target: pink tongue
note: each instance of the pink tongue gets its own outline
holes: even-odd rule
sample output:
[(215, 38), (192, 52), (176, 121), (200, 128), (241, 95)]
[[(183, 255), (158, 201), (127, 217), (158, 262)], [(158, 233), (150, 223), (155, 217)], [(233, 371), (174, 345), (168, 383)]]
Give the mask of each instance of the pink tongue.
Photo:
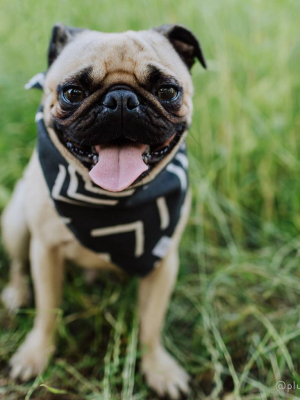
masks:
[(92, 169), (89, 174), (94, 183), (103, 188), (109, 191), (116, 192), (122, 191), (133, 183), (142, 173), (148, 169), (147, 165), (142, 161), (142, 155), (146, 149), (146, 145), (133, 143), (129, 145), (116, 146), (112, 145), (106, 145), (96, 146), (96, 150), (99, 155), (99, 159), (96, 165)]

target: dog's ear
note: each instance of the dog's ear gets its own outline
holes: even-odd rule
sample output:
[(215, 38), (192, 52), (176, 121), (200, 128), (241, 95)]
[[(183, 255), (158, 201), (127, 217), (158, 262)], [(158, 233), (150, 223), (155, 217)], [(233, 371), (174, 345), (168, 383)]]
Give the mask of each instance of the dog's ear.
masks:
[(194, 63), (196, 58), (198, 59), (204, 68), (207, 68), (205, 59), (199, 42), (193, 33), (189, 30), (183, 26), (175, 24), (165, 24), (153, 29), (166, 37), (171, 43), (180, 56), (187, 66), (190, 69)]
[(55, 24), (52, 29), (52, 33), (49, 46), (48, 53), (48, 66), (50, 67), (66, 45), (71, 41), (72, 41), (77, 34), (85, 30), (83, 29), (73, 28), (67, 27), (61, 24)]

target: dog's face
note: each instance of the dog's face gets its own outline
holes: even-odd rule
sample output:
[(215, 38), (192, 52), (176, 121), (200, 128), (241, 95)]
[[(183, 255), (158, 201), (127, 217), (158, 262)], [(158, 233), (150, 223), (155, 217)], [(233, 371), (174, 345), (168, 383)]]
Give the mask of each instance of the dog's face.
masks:
[(46, 124), (53, 129), (61, 142), (77, 160), (81, 162), (83, 168), (88, 168), (93, 181), (104, 189), (117, 192), (125, 189), (147, 175), (170, 154), (179, 142), (191, 121), (192, 109), (191, 100), (193, 89), (189, 70), (194, 62), (195, 57), (199, 59), (205, 68), (205, 63), (200, 46), (193, 34), (183, 27), (165, 25), (159, 28), (146, 31), (107, 34), (94, 31), (71, 29), (58, 25), (54, 27), (49, 50), (49, 69), (46, 76), (44, 95), (44, 111)]

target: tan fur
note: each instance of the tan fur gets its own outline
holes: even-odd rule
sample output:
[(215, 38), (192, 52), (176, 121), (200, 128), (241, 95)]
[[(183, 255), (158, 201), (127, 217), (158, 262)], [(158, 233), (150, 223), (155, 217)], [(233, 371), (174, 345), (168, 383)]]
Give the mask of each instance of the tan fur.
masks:
[[(24, 271), (28, 256), (28, 244), (30, 236), (29, 256), (34, 286), (37, 312), (33, 328), (11, 361), (11, 377), (27, 380), (44, 370), (55, 348), (54, 337), (62, 291), (64, 261), (69, 259), (86, 268), (98, 269), (107, 268), (118, 270), (116, 266), (109, 264), (93, 252), (83, 247), (77, 240), (59, 217), (52, 205), (36, 152), (34, 153), (22, 180), (16, 187), (12, 200), (2, 218), (4, 241), (12, 262), (11, 280), (2, 294), (2, 300), (8, 309), (14, 310), (26, 303), (28, 296), (28, 288), (26, 275)], [(54, 63), (47, 75), (44, 99), (44, 114), (52, 139), (69, 162), (74, 164), (88, 179), (87, 170), (56, 140), (54, 131), (51, 130), (52, 115), (58, 112), (59, 107), (56, 96), (56, 86), (67, 77), (83, 67), (82, 60), (86, 66), (94, 65), (94, 81), (101, 82), (102, 87), (107, 87), (115, 83), (135, 86), (140, 85), (145, 81), (145, 69), (149, 61), (177, 79), (184, 88), (184, 98), (180, 113), (190, 123), (192, 112), (191, 98), (193, 90), (189, 72), (168, 40), (154, 31), (128, 32), (121, 34), (105, 34), (91, 31), (79, 34), (77, 38), (69, 44)], [(142, 369), (149, 385), (161, 395), (167, 394), (175, 399), (179, 397), (181, 391), (188, 392), (188, 375), (166, 351), (161, 342), (160, 334), (168, 304), (176, 279), (178, 267), (178, 244), (189, 213), (190, 195), (188, 195), (179, 225), (174, 236), (173, 245), (166, 257), (154, 271), (140, 281), (139, 300), (139, 313), (141, 322), (140, 339), (143, 348)], [(162, 162), (167, 163), (172, 155)]]

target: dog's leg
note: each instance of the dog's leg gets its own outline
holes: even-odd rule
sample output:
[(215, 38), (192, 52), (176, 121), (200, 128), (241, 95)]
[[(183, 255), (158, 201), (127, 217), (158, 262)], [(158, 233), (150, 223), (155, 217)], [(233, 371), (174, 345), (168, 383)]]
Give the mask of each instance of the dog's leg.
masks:
[(1, 296), (3, 302), (6, 308), (13, 311), (27, 304), (29, 297), (29, 290), (28, 277), (26, 272), (26, 268), (28, 260), (29, 246), (29, 233), (25, 217), (24, 207), (25, 195), (25, 184), (23, 180), (20, 180), (15, 189), (11, 200), (4, 212), (2, 218), (2, 234), (5, 247), (11, 260), (10, 275), (10, 281), (4, 289)]
[(61, 248), (46, 248), (39, 238), (33, 237), (30, 244), (30, 260), (34, 287), (36, 307), (36, 314), (33, 328), (26, 338), (24, 342), (10, 361), (11, 369), (11, 377), (18, 378), (25, 381), (38, 374), (44, 370), (55, 348), (54, 343), (54, 337), (58, 313), (58, 309), (61, 298), (63, 275), (63, 258), (61, 252)]
[(142, 371), (145, 375), (146, 380), (149, 386), (157, 392), (161, 396), (168, 395), (173, 399), (179, 399), (181, 391), (187, 394), (189, 376), (164, 348), (161, 342), (161, 331), (170, 297), (175, 283), (178, 269), (178, 255), (176, 245), (163, 261), (160, 266), (149, 275), (141, 280), (139, 290), (140, 339), (140, 342), (145, 352), (142, 358)]

